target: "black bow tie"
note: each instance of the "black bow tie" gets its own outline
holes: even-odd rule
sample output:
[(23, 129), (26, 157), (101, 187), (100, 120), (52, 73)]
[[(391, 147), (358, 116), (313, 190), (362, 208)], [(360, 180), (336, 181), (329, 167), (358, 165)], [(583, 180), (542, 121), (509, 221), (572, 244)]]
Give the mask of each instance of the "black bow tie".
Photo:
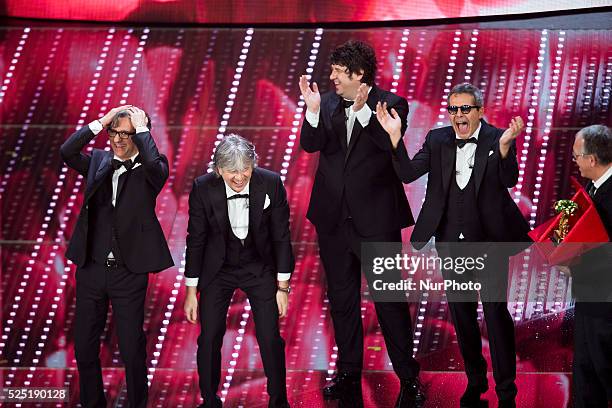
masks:
[(249, 198), (249, 194), (236, 194), (226, 198), (229, 200), (241, 198)]
[(115, 159), (112, 159), (112, 166), (114, 170), (117, 170), (121, 168), (121, 166), (125, 166), (126, 170), (131, 170), (135, 164), (135, 160), (133, 163), (131, 159), (130, 159), (123, 161)]
[(470, 137), (470, 138), (466, 140), (464, 139), (455, 139), (456, 146), (460, 148), (461, 150), (466, 144), (467, 143), (472, 143), (477, 144), (477, 139), (473, 137)]
[(347, 109), (351, 107), (354, 103), (354, 101), (350, 100), (343, 99), (343, 105), (344, 109)]

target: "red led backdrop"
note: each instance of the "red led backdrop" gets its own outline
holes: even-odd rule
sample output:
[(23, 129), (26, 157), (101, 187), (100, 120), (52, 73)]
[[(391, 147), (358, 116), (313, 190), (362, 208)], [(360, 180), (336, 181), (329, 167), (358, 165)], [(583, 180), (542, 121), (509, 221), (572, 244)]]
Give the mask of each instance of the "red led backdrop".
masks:
[[(610, 123), (610, 90), (612, 82), (612, 30), (544, 30), (385, 28), (358, 31), (334, 30), (110, 28), (101, 26), (92, 28), (0, 28), (0, 126), (1, 268), (2, 325), (0, 335), (0, 372), (3, 386), (50, 385), (70, 387), (72, 407), (78, 398), (71, 328), (74, 320), (74, 268), (63, 256), (83, 198), (84, 181), (60, 162), (59, 145), (77, 128), (100, 116), (110, 108), (129, 101), (150, 113), (157, 145), (170, 159), (171, 175), (156, 205), (177, 266), (151, 278), (145, 320), (152, 407), (193, 407), (198, 400), (195, 352), (199, 327), (187, 324), (182, 313), (184, 252), (189, 192), (194, 178), (205, 170), (216, 140), (225, 133), (236, 132), (255, 142), (263, 166), (283, 173), (292, 212), (291, 227), (297, 262), (288, 318), (281, 325), (286, 347), (290, 400), (295, 406), (322, 407), (320, 386), (336, 361), (331, 324), (314, 229), (304, 218), (318, 157), (299, 150), (297, 137), (304, 112), (297, 85), (299, 74), (308, 73), (328, 90), (329, 54), (333, 47), (353, 37), (372, 42), (379, 56), (378, 84), (408, 98), (411, 107), (405, 140), (410, 154), (415, 154), (429, 128), (447, 124), (443, 103), (451, 85), (468, 80), (484, 89), (487, 121), (505, 127), (512, 115), (522, 114), (528, 126), (518, 140), (518, 158), (521, 168), (520, 184), (511, 192), (533, 226), (550, 216), (553, 200), (570, 195), (569, 176), (577, 173), (571, 161), (571, 146), (576, 129), (592, 123)], [(549, 269), (524, 276), (533, 269), (528, 259), (517, 259), (512, 266), (514, 281), (509, 307), (516, 324), (520, 407), (565, 407), (571, 396), (571, 305), (567, 280)], [(446, 305), (424, 299), (412, 306), (415, 335), (414, 349), (424, 371), (423, 379), (430, 392), (428, 407), (452, 407), (465, 386), (461, 360)], [(223, 352), (222, 394), (229, 406), (265, 407), (265, 385), (250, 306), (239, 292), (230, 307)], [(366, 337), (364, 393), (367, 407), (389, 407), (397, 389), (371, 302), (365, 295), (362, 304)], [(125, 406), (125, 384), (111, 318), (101, 357), (111, 404)], [(425, 190), (424, 178), (405, 187), (413, 210), (418, 213)], [(91, 146), (108, 147), (105, 137), (97, 137)], [(527, 292), (537, 297), (538, 302), (524, 303)], [(495, 400), (492, 387), (486, 397)], [(129, 11), (129, 1), (120, 7)]]
[(127, 0), (116, 2), (101, 0), (40, 0), (29, 2), (21, 0), (6, 0), (6, 16), (45, 19), (174, 23), (235, 23), (242, 24), (265, 23), (271, 24), (288, 23), (345, 22), (411, 20), (501, 15), (590, 8), (610, 5), (610, 1), (602, 0), (429, 0), (394, 2), (359, 0), (315, 0), (311, 1), (293, 0), (284, 1), (256, 0), (215, 0), (211, 1), (191, 0)]

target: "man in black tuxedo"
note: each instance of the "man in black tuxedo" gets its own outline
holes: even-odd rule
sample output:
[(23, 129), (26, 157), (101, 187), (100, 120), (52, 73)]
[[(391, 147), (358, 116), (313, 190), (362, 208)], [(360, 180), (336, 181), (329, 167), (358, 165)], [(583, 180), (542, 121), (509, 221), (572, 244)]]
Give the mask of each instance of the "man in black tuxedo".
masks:
[[(336, 90), (320, 95), (317, 84), (310, 85), (305, 75), (300, 78), (300, 90), (308, 107), (300, 134), (300, 145), (309, 153), (319, 152), (319, 163), (311, 196), (307, 217), (316, 227), (320, 252), (327, 280), (327, 290), (338, 350), (337, 373), (323, 391), (326, 398), (337, 399), (347, 394), (361, 395), (360, 381), (363, 362), (363, 331), (360, 302), (361, 270), (361, 243), (366, 242), (401, 242), (401, 229), (412, 225), (414, 221), (400, 180), (394, 166), (397, 156), (387, 134), (373, 114), (377, 104), (383, 102), (398, 113), (401, 135), (405, 131), (408, 108), (407, 100), (375, 85), (376, 57), (373, 49), (367, 44), (357, 41), (350, 41), (334, 49), (331, 58), (331, 79)], [(425, 399), (418, 380), (419, 366), (412, 354), (413, 342), (411, 316), (406, 302), (375, 302), (375, 308), (393, 367), (401, 382), (401, 391), (395, 406), (406, 407), (421, 403)]]
[[(160, 271), (174, 265), (162, 230), (155, 213), (155, 201), (168, 177), (168, 162), (165, 156), (159, 153), (150, 132), (150, 122), (144, 111), (130, 105), (113, 108), (106, 115), (75, 132), (62, 146), (60, 152), (65, 163), (86, 178), (87, 184), (84, 201), (65, 257), (77, 264), (76, 281), (76, 314), (74, 330), (75, 353), (80, 379), (80, 399), (83, 407), (98, 408), (106, 407), (99, 356), (101, 335), (105, 326), (109, 300), (112, 304), (120, 351), (125, 367), (129, 406), (133, 408), (145, 408), (147, 401), (146, 339), (143, 329), (145, 299), (148, 281), (148, 273)], [(112, 152), (95, 149), (89, 155), (80, 151), (105, 128), (109, 136)]]
[[(575, 349), (573, 369), (574, 385), (574, 401), (577, 408), (612, 406), (612, 275), (609, 268), (612, 263), (612, 247), (608, 244), (590, 251), (582, 256), (578, 263), (572, 266), (573, 290), (576, 297), (575, 310)], [(609, 235), (612, 239), (612, 129), (602, 125), (593, 125), (582, 129), (577, 133), (573, 147), (573, 156), (582, 176), (589, 180), (586, 188)]]
[[(482, 92), (471, 84), (459, 84), (450, 91), (447, 108), (452, 126), (430, 130), (419, 152), (410, 161), (401, 138), (401, 122), (396, 112), (389, 113), (381, 105), (377, 111), (378, 120), (387, 131), (398, 156), (403, 158), (397, 162), (402, 182), (409, 183), (429, 172), (425, 200), (411, 237), (414, 247), (420, 247), (434, 236), (437, 242), (455, 243), (462, 242), (518, 242), (529, 241), (527, 234), (529, 227), (507, 190), (517, 183), (518, 167), (514, 140), (524, 127), (521, 117), (513, 118), (507, 130), (495, 128), (482, 120), (484, 110)], [(489, 283), (497, 281), (493, 288), (484, 284), (480, 293), (489, 336), (496, 389), (501, 407), (515, 407), (516, 381), (514, 326), (505, 301), (507, 285), (508, 256), (497, 256), (487, 262), (487, 273), (496, 272), (496, 280), (484, 277)], [(480, 394), (487, 390), (487, 368), (482, 352), (481, 336), (477, 320), (477, 308), (478, 292), (467, 293), (471, 298), (461, 302), (449, 302), (449, 309), (454, 324), (468, 379), (468, 386), (460, 401), (462, 407), (480, 406)], [(499, 299), (498, 291), (503, 293), (503, 299)], [(447, 293), (451, 301), (454, 295)]]
[(257, 338), (267, 379), (267, 391), (270, 396), (269, 407), (280, 408), (290, 407), (287, 400), (284, 343), (280, 335), (278, 319), (287, 315), (289, 280), (294, 267), (294, 260), (289, 233), (289, 208), (284, 187), (279, 174), (256, 167), (257, 156), (253, 144), (238, 135), (228, 135), (217, 145), (211, 166), (213, 172), (199, 177), (194, 182), (189, 201), (189, 217), (185, 271), (187, 291), (184, 308), (189, 323), (198, 322), (198, 290), (200, 294), (199, 301), (201, 332), (198, 341), (197, 359), (200, 389), (204, 402), (200, 407), (213, 408), (221, 407), (221, 401), (217, 395), (221, 372), (221, 348), (226, 326), (227, 311), (234, 291), (239, 288), (246, 293), (253, 311)]

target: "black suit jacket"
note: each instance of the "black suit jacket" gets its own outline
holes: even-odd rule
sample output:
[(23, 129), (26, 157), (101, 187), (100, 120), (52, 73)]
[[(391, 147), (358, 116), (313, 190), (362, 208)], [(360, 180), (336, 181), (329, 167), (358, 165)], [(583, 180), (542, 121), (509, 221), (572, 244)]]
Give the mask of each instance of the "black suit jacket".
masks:
[[(596, 248), (586, 253), (579, 259), (577, 264), (572, 266), (573, 289), (577, 300), (575, 308), (589, 315), (612, 318), (612, 262), (612, 244), (609, 243), (601, 247)], [(612, 177), (601, 185), (592, 199), (611, 240), (612, 240)], [(595, 300), (600, 302), (595, 303), (589, 302)], [(591, 181), (586, 189), (593, 183)], [(606, 303), (602, 302), (607, 299)]]
[[(331, 232), (341, 221), (343, 193), (355, 227), (360, 234), (366, 236), (397, 230), (415, 224), (400, 180), (394, 166), (396, 158), (389, 136), (373, 114), (365, 129), (356, 118), (349, 146), (346, 142), (345, 112), (339, 96), (333, 92), (322, 95), (318, 127), (313, 128), (307, 120), (303, 121), (300, 137), (300, 143), (303, 149), (309, 153), (320, 152), (319, 162), (312, 191), (307, 217), (316, 227), (318, 231)], [(406, 99), (381, 89), (374, 85), (368, 95), (367, 104), (374, 113), (377, 101), (387, 102), (388, 109), (394, 108), (398, 113), (402, 122), (402, 135), (405, 131), (408, 106)]]
[[(128, 180), (118, 185), (116, 203), (117, 231), (119, 248), (124, 262), (129, 270), (136, 273), (158, 272), (174, 265), (163, 231), (155, 214), (156, 197), (162, 189), (169, 174), (167, 157), (159, 153), (150, 132), (142, 132), (131, 137), (138, 149), (141, 165), (132, 170)], [(69, 137), (61, 147), (60, 153), (66, 164), (86, 178), (86, 188), (84, 201), (66, 255), (72, 261), (81, 268), (88, 259), (87, 248), (87, 240), (89, 217), (88, 204), (93, 195), (104, 181), (113, 171), (111, 163), (114, 153), (94, 148), (91, 155), (80, 152), (95, 136), (86, 125)]]
[[(488, 240), (492, 242), (530, 242), (528, 235), (529, 226), (507, 190), (516, 185), (518, 178), (518, 167), (514, 142), (505, 160), (502, 159), (499, 149), (499, 140), (504, 130), (496, 128), (481, 120), (481, 128), (474, 160), (473, 176), (475, 183), (477, 206), (476, 210), (479, 215)], [(411, 237), (413, 243), (426, 243), (436, 233), (445, 212), (448, 193), (455, 174), (456, 147), (455, 140), (456, 136), (452, 126), (434, 129), (429, 132), (420, 150), (412, 160), (398, 160), (402, 182), (409, 183), (428, 173), (426, 197)], [(408, 156), (402, 143), (398, 148), (397, 156)]]
[[(191, 278), (199, 278), (198, 284), (199, 290), (204, 289), (221, 269), (225, 261), (225, 254), (230, 226), (227, 207), (227, 199), (223, 179), (211, 173), (195, 178), (189, 200), (189, 217), (186, 256), (185, 276)], [(261, 273), (292, 273), (294, 268), (294, 258), (291, 245), (289, 226), (289, 209), (285, 189), (278, 174), (261, 168), (255, 168), (249, 183), (249, 233), (265, 266)], [(264, 209), (266, 194), (270, 200), (270, 205)]]

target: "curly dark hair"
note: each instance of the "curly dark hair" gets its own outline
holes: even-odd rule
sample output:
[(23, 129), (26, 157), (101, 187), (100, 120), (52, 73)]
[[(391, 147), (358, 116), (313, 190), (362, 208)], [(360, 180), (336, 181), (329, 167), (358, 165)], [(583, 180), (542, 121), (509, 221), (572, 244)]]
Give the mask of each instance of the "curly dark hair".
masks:
[(331, 54), (330, 61), (331, 65), (338, 65), (347, 67), (349, 75), (364, 73), (361, 82), (371, 86), (374, 84), (374, 80), (377, 68), (377, 62), (375, 53), (372, 47), (368, 44), (361, 41), (350, 40), (345, 43), (337, 47)]

